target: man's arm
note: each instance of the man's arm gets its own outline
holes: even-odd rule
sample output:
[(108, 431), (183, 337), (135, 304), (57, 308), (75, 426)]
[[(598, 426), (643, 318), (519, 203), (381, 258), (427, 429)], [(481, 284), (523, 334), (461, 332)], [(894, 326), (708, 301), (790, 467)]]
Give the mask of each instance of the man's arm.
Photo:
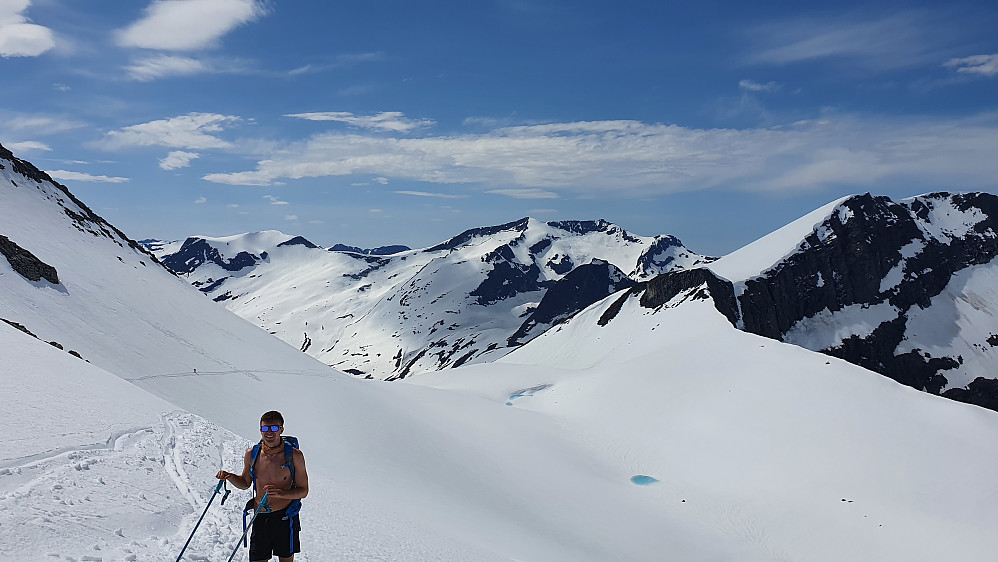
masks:
[(244, 490), (249, 488), (252, 484), (252, 478), (250, 473), (251, 457), (251, 449), (248, 449), (244, 456), (244, 471), (239, 475), (222, 470), (217, 473), (216, 478), (226, 480), (237, 488)]
[(305, 498), (308, 494), (309, 490), (308, 483), (308, 477), (303, 453), (300, 450), (294, 449), (292, 461), (295, 469), (295, 488), (284, 490), (272, 485), (265, 486), (263, 490), (265, 493), (269, 493), (271, 498), (292, 500)]

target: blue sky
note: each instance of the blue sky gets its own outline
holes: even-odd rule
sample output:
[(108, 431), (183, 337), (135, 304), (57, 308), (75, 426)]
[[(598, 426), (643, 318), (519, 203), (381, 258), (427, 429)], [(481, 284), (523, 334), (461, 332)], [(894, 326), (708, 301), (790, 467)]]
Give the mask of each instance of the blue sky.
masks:
[(340, 2), (297, 0), (0, 0), (0, 143), (47, 171), (132, 238), (180, 239), (192, 234), (225, 235), (270, 228), (303, 235), (319, 244), (428, 246), (473, 227), (497, 224), (529, 216), (544, 220), (605, 218), (638, 235), (674, 234), (700, 254), (725, 254), (844, 194), (868, 192), (902, 198), (936, 190), (998, 192), (998, 6), (991, 2), (602, 2), (579, 0), (386, 1)]

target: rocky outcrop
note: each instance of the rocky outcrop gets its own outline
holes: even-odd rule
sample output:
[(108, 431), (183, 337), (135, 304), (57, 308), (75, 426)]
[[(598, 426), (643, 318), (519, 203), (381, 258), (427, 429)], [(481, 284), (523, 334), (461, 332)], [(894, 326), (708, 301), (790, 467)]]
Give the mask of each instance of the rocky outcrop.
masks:
[(508, 347), (522, 345), (552, 326), (559, 324), (594, 303), (620, 290), (629, 288), (637, 284), (619, 269), (613, 265), (601, 260), (595, 260), (591, 263), (576, 268), (549, 288), (540, 302), (520, 327), (507, 341)]
[(359, 254), (363, 255), (380, 256), (384, 256), (391, 255), (411, 250), (408, 246), (400, 245), (393, 245), (383, 246), (371, 249), (366, 249), (358, 247), (341, 244), (336, 244), (327, 250), (334, 252), (342, 252)]
[(7, 259), (14, 271), (31, 281), (37, 282), (43, 279), (55, 285), (60, 283), (56, 268), (43, 262), (30, 252), (26, 250), (4, 236), (0, 235), (0, 253)]
[(228, 260), (223, 259), (219, 251), (203, 238), (190, 237), (184, 243), (179, 251), (164, 257), (163, 264), (173, 271), (179, 273), (191, 273), (205, 263), (213, 263), (230, 272), (236, 272), (246, 267), (254, 266), (260, 259), (266, 259), (266, 251), (260, 256), (256, 256), (244, 251)]
[[(885, 375), (901, 383), (938, 395), (950, 384), (945, 373), (963, 364), (962, 356), (931, 356), (919, 349), (897, 352), (905, 338), (910, 312), (929, 308), (933, 298), (941, 294), (959, 271), (991, 262), (998, 256), (998, 197), (987, 193), (958, 194), (937, 193), (900, 202), (867, 194), (846, 200), (798, 246), (798, 250), (758, 277), (746, 281), (738, 298), (740, 325), (747, 331), (783, 341), (798, 323), (822, 313), (834, 321), (835, 315), (847, 309), (860, 311), (879, 306), (881, 310), (893, 310), (892, 317), (879, 322), (871, 333), (846, 337), (837, 345), (816, 349)], [(985, 406), (992, 403), (990, 383), (975, 381), (975, 389), (951, 389), (943, 395)]]

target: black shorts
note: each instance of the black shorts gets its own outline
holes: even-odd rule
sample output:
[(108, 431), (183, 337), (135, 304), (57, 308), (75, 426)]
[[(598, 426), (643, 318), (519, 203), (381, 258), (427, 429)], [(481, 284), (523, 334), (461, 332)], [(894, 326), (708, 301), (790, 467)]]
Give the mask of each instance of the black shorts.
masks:
[(300, 527), (299, 515), (288, 518), (286, 509), (269, 513), (260, 513), (253, 522), (249, 550), (249, 561), (271, 560), (272, 556), (289, 557), (301, 551), (299, 539)]

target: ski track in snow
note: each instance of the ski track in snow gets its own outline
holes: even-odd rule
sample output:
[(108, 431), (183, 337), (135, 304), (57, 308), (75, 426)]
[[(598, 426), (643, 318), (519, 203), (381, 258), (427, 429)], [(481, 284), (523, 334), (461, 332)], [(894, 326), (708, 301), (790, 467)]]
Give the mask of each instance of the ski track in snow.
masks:
[[(212, 477), (223, 464), (228, 467), (239, 466), (248, 442), (195, 416), (179, 411), (164, 416), (161, 424), (117, 433), (106, 444), (53, 452), (42, 458), (24, 458), (0, 470), (0, 560), (130, 561), (176, 559), (218, 482)], [(227, 559), (242, 531), (241, 511), (249, 493), (229, 487), (233, 490), (224, 507), (219, 504), (224, 491), (215, 498), (182, 559), (196, 561)], [(134, 488), (136, 474), (146, 474), (141, 489)], [(307, 552), (295, 558), (307, 562)], [(244, 559), (245, 551), (236, 555)]]

